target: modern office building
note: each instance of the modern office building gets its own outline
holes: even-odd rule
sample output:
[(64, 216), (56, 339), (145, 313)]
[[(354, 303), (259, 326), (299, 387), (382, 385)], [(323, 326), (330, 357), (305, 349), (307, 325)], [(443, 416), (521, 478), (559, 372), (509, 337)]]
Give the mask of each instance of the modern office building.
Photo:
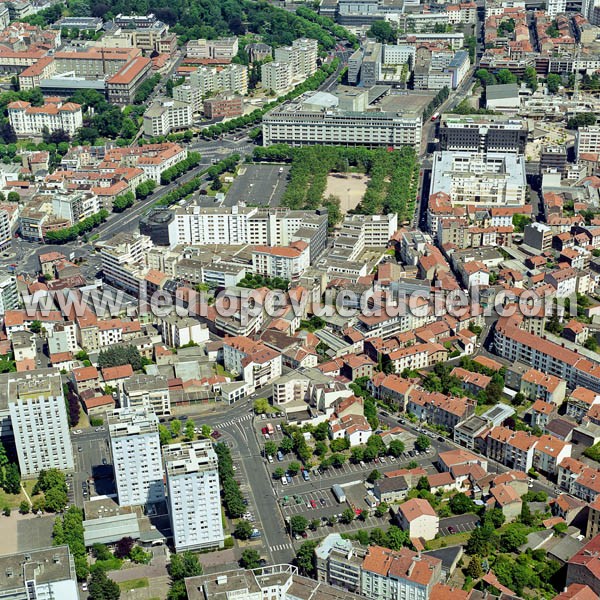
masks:
[(527, 191), (524, 156), (511, 153), (480, 153), (443, 151), (434, 153), (431, 179), (430, 196), (442, 192), (448, 195), (453, 204), (510, 205), (524, 205)]
[(465, 151), (478, 153), (493, 152), (510, 152), (524, 154), (528, 131), (526, 121), (518, 118), (495, 115), (461, 115), (445, 114), (441, 116), (439, 129), (440, 149), (444, 151)]
[(136, 506), (153, 504), (164, 500), (163, 468), (158, 430), (159, 419), (151, 409), (142, 408), (123, 408), (115, 410), (109, 416), (108, 422), (119, 504), (123, 506)]
[(369, 104), (357, 110), (355, 106), (346, 107), (350, 100), (345, 97), (340, 107), (340, 98), (331, 94), (322, 92), (314, 93), (310, 92), (280, 105), (266, 114), (263, 119), (263, 142), (265, 146), (282, 143), (298, 146), (320, 144), (349, 146), (386, 147), (396, 148), (407, 145), (418, 146), (421, 140), (422, 116), (412, 113), (405, 113), (400, 109), (402, 98), (398, 96), (399, 110), (382, 110), (381, 106), (369, 110)]
[(222, 547), (224, 542), (224, 536), (221, 512), (220, 491), (217, 456), (209, 439), (167, 446), (164, 451), (164, 460), (167, 479), (168, 500), (174, 545), (177, 552), (187, 550)]
[(43, 469), (56, 468), (62, 470), (74, 470), (73, 452), (69, 429), (68, 417), (59, 373), (49, 374), (44, 373), (14, 380), (9, 383), (8, 395), (10, 399), (8, 405), (21, 474), (25, 477), (35, 476)]

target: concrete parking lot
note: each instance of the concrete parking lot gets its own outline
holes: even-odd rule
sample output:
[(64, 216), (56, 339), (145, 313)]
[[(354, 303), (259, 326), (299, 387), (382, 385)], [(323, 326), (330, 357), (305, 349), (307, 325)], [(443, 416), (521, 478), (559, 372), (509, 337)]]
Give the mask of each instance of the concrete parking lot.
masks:
[(444, 536), (459, 533), (466, 533), (472, 531), (476, 528), (476, 525), (479, 520), (478, 515), (467, 514), (441, 519), (439, 525), (439, 533)]
[(268, 165), (243, 165), (238, 176), (232, 184), (223, 203), (227, 206), (236, 206), (242, 201), (248, 204), (269, 207), (279, 206), (287, 185), (290, 166)]

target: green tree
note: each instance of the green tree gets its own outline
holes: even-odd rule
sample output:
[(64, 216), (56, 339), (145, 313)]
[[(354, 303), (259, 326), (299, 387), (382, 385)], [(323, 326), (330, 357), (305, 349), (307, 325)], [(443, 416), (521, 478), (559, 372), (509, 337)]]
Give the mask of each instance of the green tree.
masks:
[(498, 508), (494, 508), (486, 511), (483, 518), (484, 522), (489, 522), (494, 529), (499, 529), (504, 523), (506, 518), (502, 510)]
[(277, 479), (281, 479), (285, 476), (285, 472), (283, 468), (281, 467), (277, 467), (273, 473), (275, 478)]
[(367, 480), (370, 483), (374, 483), (378, 480), (381, 479), (382, 475), (380, 471), (376, 469), (375, 469), (368, 475)]
[(252, 524), (246, 520), (240, 520), (236, 525), (234, 532), (234, 536), (238, 539), (242, 540), (246, 540), (250, 538), (253, 530)]
[(182, 424), (180, 420), (178, 419), (174, 419), (174, 420), (170, 422), (170, 430), (172, 437), (179, 437), (181, 434), (182, 428)]
[(511, 84), (517, 82), (517, 78), (510, 70), (506, 69), (500, 69), (497, 74), (498, 84)]
[(271, 441), (267, 441), (265, 444), (264, 448), (265, 456), (274, 456), (277, 454), (278, 448), (277, 444), (275, 442)]
[(458, 515), (463, 514), (474, 511), (475, 507), (474, 503), (465, 493), (459, 492), (452, 497), (449, 502), (450, 509), (453, 513)]
[(184, 427), (185, 432), (184, 435), (186, 439), (186, 440), (190, 441), (195, 439), (195, 424), (193, 420), (189, 419), (188, 419), (185, 424), (185, 429)]
[(424, 476), (420, 477), (417, 483), (416, 490), (421, 490), (430, 491), (431, 489), (427, 476)]
[(62, 511), (67, 504), (68, 500), (67, 491), (59, 487), (53, 487), (45, 492), (45, 504), (46, 510), (53, 512), (58, 512)]
[(172, 579), (176, 581), (195, 576), (202, 575), (202, 567), (196, 555), (189, 551), (184, 551), (183, 553), (171, 555), (171, 561), (169, 565), (169, 573)]
[(89, 584), (89, 597), (93, 600), (118, 600), (120, 597), (120, 589), (117, 583), (110, 579), (102, 569), (97, 569), (92, 574)]
[(506, 530), (500, 535), (500, 547), (502, 551), (509, 552), (513, 552), (526, 543), (527, 539), (526, 529), (520, 524), (515, 523), (508, 526)]
[(393, 550), (399, 550), (404, 546), (408, 545), (409, 541), (409, 537), (407, 532), (392, 524), (388, 530), (386, 535), (387, 539), (387, 547)]
[(314, 450), (314, 454), (317, 456), (322, 456), (326, 455), (328, 451), (328, 447), (326, 442), (324, 441), (317, 441), (315, 444)]
[(247, 569), (257, 569), (260, 565), (260, 555), (257, 550), (253, 549), (245, 549), (243, 552), (239, 562), (241, 567)]
[(303, 543), (298, 550), (296, 554), (296, 564), (300, 572), (305, 575), (312, 576), (316, 573), (316, 567), (314, 551), (318, 542), (310, 540)]
[(139, 545), (135, 545), (132, 549), (129, 554), (131, 561), (137, 564), (149, 564), (151, 561), (153, 556), (151, 552), (147, 552), (142, 549)]
[(388, 21), (374, 21), (371, 26), (367, 34), (368, 37), (375, 38), (377, 42), (384, 43), (393, 42), (397, 39), (397, 34), (394, 30), (391, 25)]
[(295, 515), (290, 518), (290, 525), (292, 534), (301, 534), (307, 529), (308, 525), (308, 520), (301, 515)]
[(282, 438), (282, 439), (279, 445), (279, 449), (283, 454), (287, 454), (291, 452), (292, 451), (294, 447), (294, 443), (292, 439), (291, 438), (286, 436), (286, 437)]
[(22, 514), (28, 514), (30, 511), (31, 507), (28, 501), (24, 500), (20, 503), (19, 508), (19, 512)]
[(392, 456), (397, 457), (401, 456), (405, 449), (405, 444), (400, 440), (392, 440), (388, 447), (388, 454)]
[(559, 88), (562, 84), (562, 77), (558, 74), (550, 73), (547, 77), (546, 83), (549, 92), (554, 94), (554, 93), (558, 92)]
[(301, 466), (297, 461), (292, 461), (288, 466), (288, 472), (293, 476), (297, 475), (299, 473)]
[(471, 556), (471, 558), (467, 567), (466, 574), (475, 579), (479, 579), (483, 575), (483, 571), (481, 557), (477, 555)]
[(15, 495), (20, 493), (21, 489), (20, 484), (20, 474), (17, 465), (14, 463), (10, 463), (6, 468), (5, 466), (3, 488), (7, 493)]
[(355, 515), (354, 511), (350, 508), (346, 508), (342, 513), (340, 520), (342, 523), (346, 523), (346, 524), (350, 523), (354, 520), (355, 516)]
[(389, 506), (386, 502), (381, 502), (376, 508), (374, 512), (375, 516), (379, 518), (383, 517), (388, 514), (389, 510)]
[(266, 398), (259, 398), (254, 401), (253, 406), (255, 414), (267, 414), (271, 412), (271, 406)]
[(158, 429), (160, 442), (161, 446), (168, 444), (171, 441), (172, 437), (170, 432), (166, 426), (161, 424), (159, 424)]
[(419, 451), (423, 451), (427, 450), (430, 446), (431, 442), (428, 436), (424, 434), (420, 434), (417, 438), (415, 442), (415, 446)]

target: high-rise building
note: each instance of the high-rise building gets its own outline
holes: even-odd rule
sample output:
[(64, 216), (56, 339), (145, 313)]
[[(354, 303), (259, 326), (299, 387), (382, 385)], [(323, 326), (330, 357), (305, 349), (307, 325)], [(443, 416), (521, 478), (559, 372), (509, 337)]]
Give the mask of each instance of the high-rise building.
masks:
[(147, 408), (123, 408), (113, 411), (108, 420), (119, 504), (125, 506), (147, 505), (164, 500), (163, 470), (158, 429), (159, 422), (154, 412)]
[(10, 400), (8, 405), (21, 474), (25, 476), (35, 476), (43, 469), (56, 468), (62, 470), (74, 470), (73, 452), (69, 432), (69, 425), (59, 372), (51, 374), (33, 375), (27, 379), (20, 378), (9, 382), (8, 396)]
[(19, 297), (16, 279), (14, 276), (6, 275), (0, 278), (0, 315), (4, 315), (7, 310), (13, 310), (19, 308)]
[(174, 544), (176, 551), (199, 549), (203, 548), (222, 547), (224, 542), (224, 535), (221, 514), (220, 491), (217, 456), (209, 440), (200, 440), (193, 442), (168, 446), (164, 451), (165, 470), (167, 477), (168, 501)]
[(566, 0), (549, 0), (547, 4), (546, 10), (546, 14), (548, 17), (553, 18), (557, 15), (566, 11)]

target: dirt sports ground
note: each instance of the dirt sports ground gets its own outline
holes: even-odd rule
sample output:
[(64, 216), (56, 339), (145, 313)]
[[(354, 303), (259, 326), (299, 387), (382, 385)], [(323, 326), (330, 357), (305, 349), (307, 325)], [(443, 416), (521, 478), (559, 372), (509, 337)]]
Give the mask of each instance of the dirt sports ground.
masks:
[(354, 173), (337, 173), (328, 175), (325, 197), (332, 195), (340, 199), (340, 209), (343, 214), (356, 207), (362, 199), (366, 190), (369, 178), (366, 175)]

